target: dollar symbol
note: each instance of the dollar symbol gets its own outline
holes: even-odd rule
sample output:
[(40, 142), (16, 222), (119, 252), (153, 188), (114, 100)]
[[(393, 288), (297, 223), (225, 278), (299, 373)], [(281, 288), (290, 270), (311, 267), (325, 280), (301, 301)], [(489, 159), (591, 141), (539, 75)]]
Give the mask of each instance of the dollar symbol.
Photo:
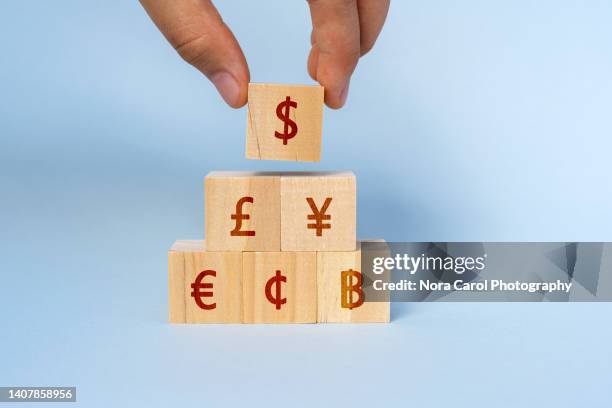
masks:
[[(283, 140), (283, 145), (287, 145), (288, 140), (292, 138), (297, 134), (298, 128), (296, 123), (290, 119), (289, 115), (291, 107), (298, 109), (297, 108), (297, 102), (291, 100), (290, 96), (287, 96), (285, 101), (282, 102), (277, 106), (276, 113), (279, 119), (281, 119), (284, 123), (284, 132), (282, 133), (275, 131), (275, 137)], [(289, 133), (289, 127), (291, 127), (291, 131)]]
[[(351, 309), (361, 306), (364, 302), (364, 294), (361, 286), (362, 284), (362, 276), (360, 272), (351, 269), (341, 272), (341, 307)], [(353, 302), (352, 295), (353, 292), (357, 293), (357, 301)], [(353, 283), (353, 277), (356, 277), (356, 281)]]
[[(275, 275), (267, 281), (265, 288), (265, 293), (267, 300), (271, 303), (275, 305), (276, 310), (280, 310), (282, 305), (287, 302), (287, 298), (281, 298), (281, 282), (287, 283), (287, 277), (283, 276), (280, 270), (277, 270)], [(272, 295), (272, 285), (275, 285), (275, 296)]]

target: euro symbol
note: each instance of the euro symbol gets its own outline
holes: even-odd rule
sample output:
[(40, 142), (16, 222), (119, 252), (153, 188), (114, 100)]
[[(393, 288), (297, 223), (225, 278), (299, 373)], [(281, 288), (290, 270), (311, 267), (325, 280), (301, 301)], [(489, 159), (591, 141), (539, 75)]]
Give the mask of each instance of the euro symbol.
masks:
[(235, 228), (231, 231), (230, 236), (256, 236), (255, 231), (242, 231), (242, 221), (251, 219), (249, 214), (243, 214), (242, 209), (243, 205), (247, 202), (253, 204), (254, 202), (253, 197), (243, 197), (236, 203), (236, 213), (231, 215), (231, 219), (236, 221)]
[[(351, 309), (361, 306), (364, 302), (364, 293), (361, 286), (362, 284), (362, 275), (360, 272), (351, 269), (341, 272), (341, 307)], [(353, 302), (353, 293), (357, 293), (357, 301)], [(356, 281), (353, 283), (353, 277), (356, 277)]]
[[(265, 288), (265, 293), (267, 300), (271, 303), (275, 305), (276, 310), (280, 310), (282, 305), (287, 302), (287, 298), (281, 298), (281, 282), (287, 283), (287, 277), (283, 276), (280, 270), (277, 270), (275, 275), (267, 281)], [(275, 296), (272, 295), (272, 285), (275, 285)]]
[(322, 236), (323, 229), (331, 229), (331, 223), (324, 223), (323, 220), (331, 220), (331, 215), (325, 214), (332, 200), (331, 196), (326, 198), (322, 207), (319, 211), (312, 197), (307, 197), (306, 199), (313, 213), (307, 216), (307, 220), (315, 220), (316, 222), (311, 224), (307, 224), (307, 229), (316, 229), (316, 236)]
[(210, 276), (216, 277), (216, 271), (212, 270), (206, 270), (199, 273), (194, 282), (190, 285), (193, 290), (191, 293), (191, 295), (194, 299), (197, 306), (205, 310), (211, 310), (216, 308), (216, 303), (207, 304), (202, 301), (202, 297), (213, 297), (213, 291), (200, 291), (203, 289), (213, 289), (213, 283), (202, 283), (202, 281), (205, 277)]

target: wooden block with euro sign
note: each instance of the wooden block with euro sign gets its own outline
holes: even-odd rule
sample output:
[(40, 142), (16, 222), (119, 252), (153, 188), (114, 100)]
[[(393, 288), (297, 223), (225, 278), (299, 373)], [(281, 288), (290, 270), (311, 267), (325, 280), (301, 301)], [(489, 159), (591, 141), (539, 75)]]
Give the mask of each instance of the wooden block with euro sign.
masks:
[(248, 89), (248, 103), (246, 149), (246, 157), (250, 159), (319, 162), (320, 158), (322, 133), (324, 90), (322, 86), (309, 86), (274, 84), (262, 84), (250, 83)]
[(204, 241), (184, 241), (175, 241), (169, 252), (168, 298), (169, 310), (169, 322), (174, 323), (242, 323), (242, 252), (212, 252), (206, 251)]

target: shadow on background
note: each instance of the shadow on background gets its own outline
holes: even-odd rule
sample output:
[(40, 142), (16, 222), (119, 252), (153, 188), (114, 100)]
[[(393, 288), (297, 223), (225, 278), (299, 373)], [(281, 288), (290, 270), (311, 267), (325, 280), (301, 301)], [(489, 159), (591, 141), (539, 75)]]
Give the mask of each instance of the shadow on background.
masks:
[(408, 318), (411, 313), (413, 308), (411, 303), (403, 302), (391, 302), (391, 322), (393, 323), (402, 321)]

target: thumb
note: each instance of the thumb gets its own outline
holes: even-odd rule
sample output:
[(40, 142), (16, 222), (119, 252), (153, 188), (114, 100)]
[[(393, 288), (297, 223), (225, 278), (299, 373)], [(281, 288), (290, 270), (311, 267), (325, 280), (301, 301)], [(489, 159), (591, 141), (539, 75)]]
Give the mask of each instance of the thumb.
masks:
[(210, 0), (140, 0), (144, 8), (163, 34), (183, 59), (201, 71), (215, 86), (227, 104), (235, 108), (243, 106), (247, 100), (248, 84), (250, 75), (245, 57), (232, 32), (223, 21), (220, 15)]
[(325, 102), (331, 108), (337, 109), (344, 105), (347, 97), (350, 79), (360, 57), (360, 34), (358, 9), (356, 0), (309, 0), (313, 29), (311, 40), (313, 44), (308, 63), (309, 74), (325, 88)]

